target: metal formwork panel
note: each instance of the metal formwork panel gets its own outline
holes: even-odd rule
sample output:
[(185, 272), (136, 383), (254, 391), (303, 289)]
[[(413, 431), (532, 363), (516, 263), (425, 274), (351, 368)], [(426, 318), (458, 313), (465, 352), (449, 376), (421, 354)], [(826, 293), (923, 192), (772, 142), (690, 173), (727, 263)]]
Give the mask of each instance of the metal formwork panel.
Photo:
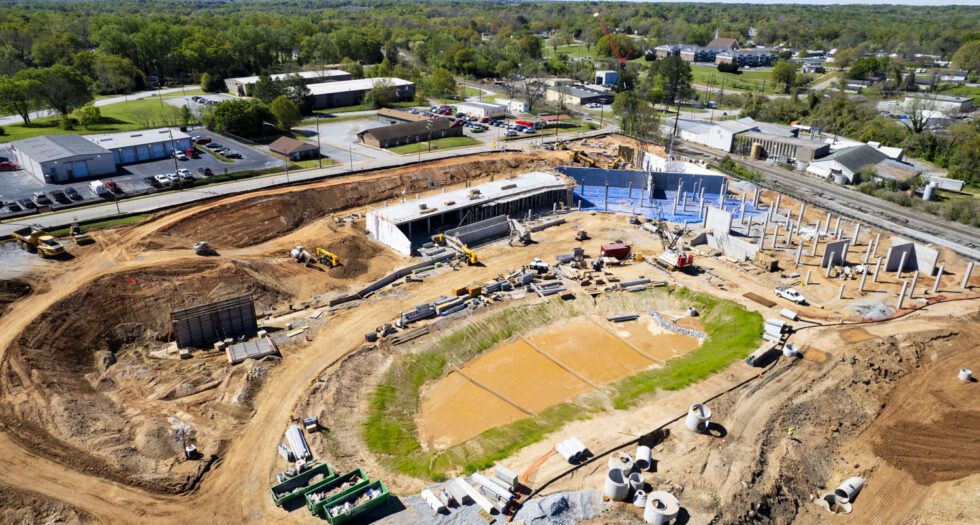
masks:
[(226, 338), (251, 337), (256, 335), (258, 329), (253, 300), (249, 295), (176, 311), (171, 313), (173, 333), (179, 347), (207, 347), (216, 342)]

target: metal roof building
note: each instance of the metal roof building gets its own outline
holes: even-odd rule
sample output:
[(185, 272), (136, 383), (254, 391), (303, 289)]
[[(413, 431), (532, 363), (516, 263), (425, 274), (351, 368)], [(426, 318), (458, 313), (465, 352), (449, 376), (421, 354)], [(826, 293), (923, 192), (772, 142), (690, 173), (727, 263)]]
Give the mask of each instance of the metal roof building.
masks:
[(11, 149), (17, 158), (18, 162), (23, 168), (36, 176), (41, 177), (48, 183), (65, 183), (89, 177), (112, 174), (116, 173), (116, 165), (109, 150), (79, 135), (63, 135), (41, 136), (11, 142)]
[[(307, 84), (319, 82), (338, 81), (347, 80), (351, 78), (351, 74), (345, 71), (329, 69), (318, 71), (305, 71), (293, 73), (276, 74), (270, 75), (271, 79), (276, 81), (283, 80), (290, 76), (298, 76), (304, 79)], [(229, 94), (237, 96), (249, 96), (251, 91), (251, 86), (255, 84), (259, 79), (258, 75), (225, 79), (225, 84)]]
[(379, 83), (388, 82), (395, 90), (396, 99), (400, 101), (412, 100), (416, 91), (414, 83), (403, 79), (392, 77), (378, 77), (311, 84), (307, 86), (310, 91), (315, 109), (361, 104), (365, 95)]
[(190, 135), (175, 129), (165, 128), (156, 128), (147, 130), (102, 134), (85, 135), (83, 138), (112, 152), (113, 158), (116, 165), (123, 165), (146, 161), (155, 160), (172, 156), (175, 148), (180, 151), (193, 147)]
[(530, 172), (510, 178), (499, 180), (476, 186), (410, 200), (394, 205), (373, 209), (368, 212), (366, 228), (371, 238), (388, 246), (402, 255), (411, 255), (414, 249), (429, 240), (433, 234), (475, 222), (503, 215), (517, 217), (526, 214), (528, 210), (550, 210), (555, 204), (570, 205), (571, 189), (566, 179), (556, 174), (541, 172)]

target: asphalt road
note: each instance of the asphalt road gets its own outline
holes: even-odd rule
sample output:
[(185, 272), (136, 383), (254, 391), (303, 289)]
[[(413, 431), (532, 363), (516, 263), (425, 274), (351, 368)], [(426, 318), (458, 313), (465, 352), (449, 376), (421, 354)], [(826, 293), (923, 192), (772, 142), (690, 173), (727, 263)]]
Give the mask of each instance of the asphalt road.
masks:
[[(765, 178), (763, 185), (839, 214), (853, 218), (887, 231), (922, 242), (942, 245), (971, 260), (980, 261), (980, 230), (963, 224), (948, 221), (861, 193), (852, 189), (835, 185), (794, 172), (774, 167), (762, 162), (736, 158), (737, 162), (762, 173)], [(718, 152), (695, 144), (684, 142), (682, 148), (710, 158), (719, 159), (723, 157)]]
[[(54, 228), (77, 222), (93, 221), (123, 214), (147, 213), (166, 208), (221, 196), (258, 190), (280, 185), (344, 175), (354, 171), (370, 170), (416, 164), (418, 156), (400, 156), (396, 158), (355, 160), (353, 164), (344, 163), (326, 168), (261, 176), (186, 190), (170, 191), (103, 203), (44, 214), (27, 216), (0, 223), (0, 236), (7, 236), (17, 228), (32, 224), (38, 224), (45, 228)], [(482, 144), (477, 146), (421, 154), (421, 160), (428, 161), (496, 150), (490, 145)], [(579, 138), (607, 134), (619, 130), (614, 125), (600, 130), (578, 133)], [(512, 149), (529, 149), (532, 143), (542, 142), (538, 139), (531, 141), (518, 141), (500, 145)]]

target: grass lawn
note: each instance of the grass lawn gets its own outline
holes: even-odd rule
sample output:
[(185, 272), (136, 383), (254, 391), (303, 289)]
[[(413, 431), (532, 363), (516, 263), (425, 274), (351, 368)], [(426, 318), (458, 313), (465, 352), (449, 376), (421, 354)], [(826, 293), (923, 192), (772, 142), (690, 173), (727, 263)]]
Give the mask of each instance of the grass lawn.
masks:
[(20, 124), (4, 126), (4, 135), (0, 136), (0, 141), (10, 141), (44, 135), (101, 133), (138, 130), (159, 127), (179, 125), (178, 108), (166, 103), (166, 99), (177, 98), (181, 94), (173, 94), (162, 97), (154, 96), (107, 105), (99, 108), (102, 117), (100, 123), (87, 128), (78, 127), (72, 131), (60, 128), (58, 117), (47, 117), (33, 120), (30, 126)]
[[(372, 106), (364, 104), (322, 109), (318, 111), (322, 114), (331, 114), (344, 113), (356, 111), (372, 111), (377, 109)], [(388, 107), (395, 108), (407, 108), (421, 105), (413, 101), (407, 101), (405, 102), (394, 102), (387, 105)]]
[(964, 86), (954, 86), (940, 91), (940, 94), (949, 96), (972, 97), (974, 107), (980, 106), (980, 87)]
[[(112, 218), (89, 223), (82, 223), (82, 230), (89, 231), (119, 227), (138, 223), (144, 221), (152, 215), (146, 214), (138, 214), (138, 215), (116, 218)], [(50, 235), (57, 237), (68, 236), (70, 228), (66, 227), (48, 231)]]
[[(554, 322), (585, 314), (574, 302), (553, 302), (510, 308), (483, 317), (443, 337), (421, 351), (399, 357), (385, 374), (372, 395), (364, 428), (367, 447), (397, 471), (408, 475), (440, 480), (459, 470), (470, 472), (486, 468), (517, 450), (535, 442), (570, 421), (586, 418), (605, 409), (601, 400), (587, 401), (588, 397), (555, 405), (532, 417), (489, 430), (468, 441), (441, 451), (426, 452), (422, 449), (415, 420), (419, 406), (419, 391), (425, 383), (439, 379), (454, 365), (461, 365), (511, 337)], [(762, 331), (762, 315), (744, 309), (735, 303), (683, 289), (658, 288), (635, 294), (610, 298), (609, 301), (622, 301), (617, 311), (630, 311), (625, 303), (636, 310), (649, 305), (669, 294), (684, 304), (694, 304), (700, 307), (707, 338), (698, 349), (684, 356), (671, 360), (663, 367), (640, 373), (607, 387), (617, 409), (629, 407), (642, 397), (655, 393), (658, 389), (677, 390), (702, 379), (752, 352), (758, 345)]]
[[(323, 125), (340, 122), (367, 119), (373, 119), (375, 115), (362, 115), (357, 115), (327, 116), (321, 115), (318, 122)], [(296, 124), (296, 126), (315, 126), (317, 122), (316, 118), (308, 117)]]
[(710, 85), (713, 91), (721, 88), (722, 78), (724, 79), (726, 89), (749, 91), (761, 91), (764, 83), (766, 93), (775, 93), (779, 87), (771, 79), (771, 73), (769, 69), (759, 70), (755, 69), (743, 71), (739, 74), (719, 72), (715, 67), (699, 66), (691, 66), (694, 84), (705, 86)]
[[(571, 45), (557, 46), (557, 54), (564, 54), (571, 58), (577, 57), (590, 56), (593, 54), (592, 53), (587, 45), (583, 44), (569, 44)], [(556, 55), (555, 47), (545, 43), (542, 47), (542, 52), (544, 57), (547, 58)]]
[[(431, 140), (431, 150), (433, 151), (470, 146), (480, 144), (478, 140), (466, 136), (462, 137), (448, 137)], [(429, 142), (423, 142), (388, 148), (391, 152), (404, 155), (409, 154), (415, 154), (421, 152), (427, 152), (429, 149)]]

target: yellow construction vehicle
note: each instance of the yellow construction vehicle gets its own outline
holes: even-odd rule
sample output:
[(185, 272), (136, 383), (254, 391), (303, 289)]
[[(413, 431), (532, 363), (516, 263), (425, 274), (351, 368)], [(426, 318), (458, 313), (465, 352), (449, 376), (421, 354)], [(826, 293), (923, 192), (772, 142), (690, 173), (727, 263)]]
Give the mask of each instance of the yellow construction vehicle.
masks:
[(88, 233), (83, 231), (81, 227), (78, 223), (73, 223), (70, 228), (70, 235), (73, 239), (77, 245), (81, 245), (90, 244), (96, 241)]
[(587, 164), (591, 167), (595, 167), (596, 161), (588, 153), (576, 150), (571, 150), (571, 160), (574, 162)]
[(478, 258), (477, 254), (463, 243), (457, 238), (449, 235), (441, 234), (437, 234), (432, 237), (432, 241), (437, 244), (442, 244), (458, 252), (469, 265), (478, 265)]
[(32, 225), (27, 227), (16, 230), (11, 233), (12, 237), (16, 240), (18, 247), (26, 251), (33, 253), (39, 253), (42, 257), (49, 258), (54, 258), (62, 256), (66, 253), (63, 246), (52, 236), (46, 233), (40, 225)]
[(621, 157), (619, 157), (607, 164), (606, 169), (624, 169), (629, 164), (626, 160)]
[(340, 261), (337, 255), (322, 248), (315, 248), (315, 257), (318, 262), (323, 265), (332, 268), (336, 267), (340, 265)]

